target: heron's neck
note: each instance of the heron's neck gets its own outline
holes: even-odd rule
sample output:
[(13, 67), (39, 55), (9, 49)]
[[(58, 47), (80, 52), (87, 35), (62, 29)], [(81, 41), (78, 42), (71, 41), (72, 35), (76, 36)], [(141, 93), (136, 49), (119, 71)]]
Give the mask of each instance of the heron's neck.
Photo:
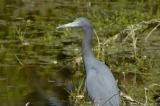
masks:
[(88, 28), (84, 28), (84, 35), (82, 43), (82, 49), (83, 61), (85, 65), (85, 66), (89, 66), (86, 64), (90, 64), (94, 61), (92, 60), (95, 59), (92, 49), (91, 42), (92, 44), (92, 32), (93, 32), (91, 27), (86, 27)]

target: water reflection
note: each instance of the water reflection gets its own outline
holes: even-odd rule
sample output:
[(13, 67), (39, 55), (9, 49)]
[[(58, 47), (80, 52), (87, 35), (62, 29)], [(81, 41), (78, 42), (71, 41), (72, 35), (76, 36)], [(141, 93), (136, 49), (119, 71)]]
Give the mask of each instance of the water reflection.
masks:
[[(66, 103), (67, 103), (68, 92), (65, 89), (67, 85), (67, 83), (64, 83), (65, 80), (62, 80), (62, 77), (57, 77), (61, 74), (60, 73), (56, 73), (59, 75), (56, 75), (52, 76), (51, 74), (47, 73), (49, 75), (42, 76), (37, 74), (44, 70), (43, 68), (37, 67), (37, 65), (25, 65), (22, 70), (26, 79), (30, 89), (31, 90), (30, 93), (25, 96), (25, 103), (29, 102), (34, 106), (38, 105), (41, 106), (46, 106), (43, 104), (47, 104), (49, 103), (53, 105), (54, 104), (58, 104), (58, 106), (63, 105)], [(67, 74), (66, 75), (67, 77)]]

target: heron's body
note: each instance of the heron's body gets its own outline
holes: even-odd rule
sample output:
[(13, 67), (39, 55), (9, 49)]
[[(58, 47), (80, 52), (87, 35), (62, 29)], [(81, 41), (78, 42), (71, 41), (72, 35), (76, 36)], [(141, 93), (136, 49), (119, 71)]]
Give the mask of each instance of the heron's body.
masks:
[(86, 76), (85, 85), (88, 95), (91, 99), (93, 103), (97, 106), (119, 106), (119, 93), (118, 89), (117, 84), (110, 70), (109, 69), (103, 62), (96, 60), (91, 47), (92, 35), (92, 28), (90, 23), (87, 19), (83, 18), (79, 18), (74, 21), (74, 22), (60, 26), (57, 28), (74, 27), (82, 27), (84, 31), (84, 35), (82, 43), (82, 51), (83, 61), (85, 68), (86, 72)]
[[(92, 67), (88, 69), (88, 73), (86, 77), (86, 86), (87, 92), (92, 101), (99, 106), (120, 106), (118, 105), (119, 103), (119, 95), (118, 91), (117, 86), (114, 85), (116, 85), (116, 81), (115, 81), (113, 76), (110, 71), (102, 62), (98, 61), (96, 61), (96, 62)], [(101, 69), (97, 68), (97, 66), (101, 66)], [(112, 83), (112, 84), (110, 83), (111, 81)]]

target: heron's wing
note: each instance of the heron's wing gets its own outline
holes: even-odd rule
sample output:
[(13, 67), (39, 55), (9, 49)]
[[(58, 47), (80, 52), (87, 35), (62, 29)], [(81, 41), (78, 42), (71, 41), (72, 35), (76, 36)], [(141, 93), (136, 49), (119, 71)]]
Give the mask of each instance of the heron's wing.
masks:
[[(118, 106), (119, 101), (119, 97), (116, 95), (118, 92), (117, 87), (115, 83), (115, 81), (112, 75), (108, 74), (110, 72), (105, 72), (104, 70), (104, 72), (97, 69), (90, 69), (88, 74), (87, 75), (86, 82), (86, 86), (88, 94), (90, 97), (94, 102), (99, 104), (99, 105), (110, 106)], [(103, 71), (103, 68), (102, 69)]]

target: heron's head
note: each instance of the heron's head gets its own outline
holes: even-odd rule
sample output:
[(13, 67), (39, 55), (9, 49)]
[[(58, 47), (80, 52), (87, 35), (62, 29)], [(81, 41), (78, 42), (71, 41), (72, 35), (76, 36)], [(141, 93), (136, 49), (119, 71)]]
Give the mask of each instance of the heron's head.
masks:
[(57, 27), (58, 29), (61, 28), (68, 28), (77, 27), (81, 27), (85, 28), (90, 27), (90, 21), (87, 19), (83, 17), (81, 17), (76, 19), (72, 22), (67, 24), (61, 25)]

